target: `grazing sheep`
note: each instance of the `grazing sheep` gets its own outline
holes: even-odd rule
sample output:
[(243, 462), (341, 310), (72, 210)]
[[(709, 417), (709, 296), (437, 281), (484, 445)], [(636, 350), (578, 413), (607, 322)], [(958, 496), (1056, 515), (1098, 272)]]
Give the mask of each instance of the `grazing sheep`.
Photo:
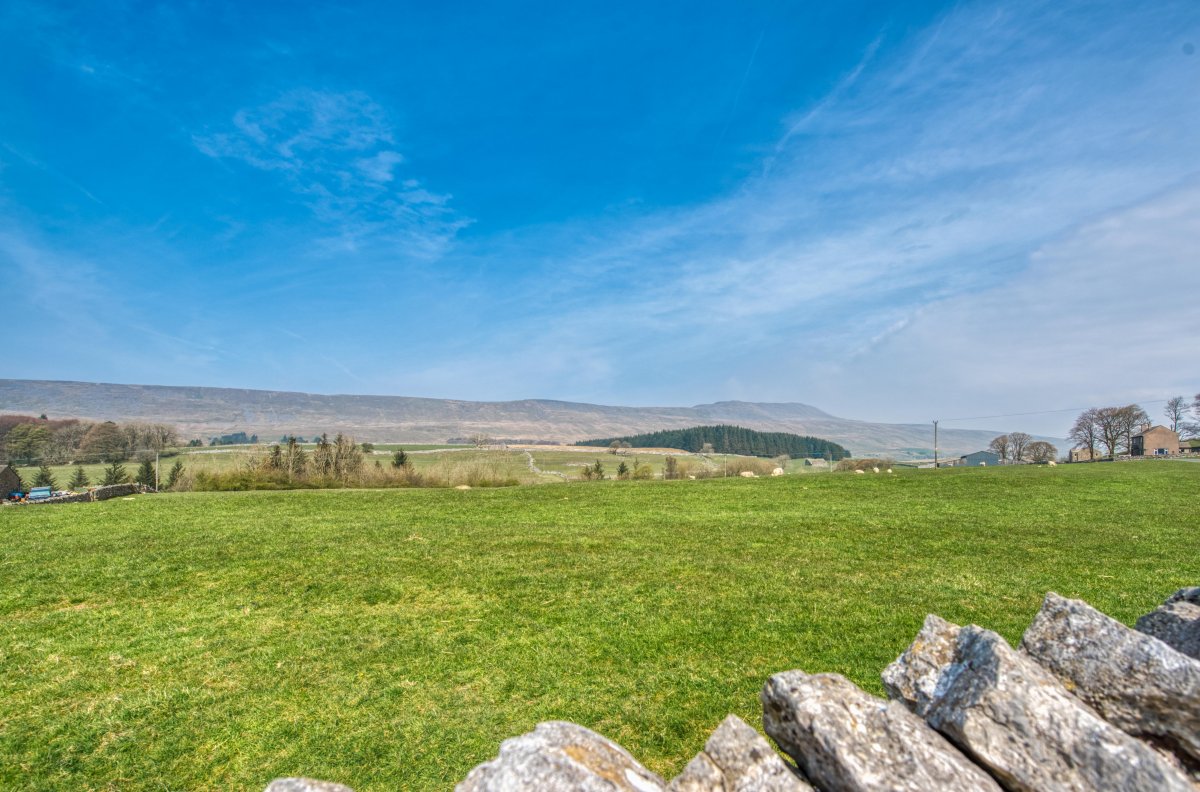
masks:
[(745, 478), (757, 478), (756, 474), (752, 471), (742, 471), (739, 475)]
[(856, 469), (854, 472), (857, 474), (865, 474), (865, 471), (860, 469)]
[(880, 473), (880, 468), (876, 467), (872, 467), (873, 473), (877, 474)]
[(781, 476), (785, 473), (784, 469), (780, 467), (777, 467), (772, 470), (771, 476)]
[(894, 471), (890, 468), (889, 467), (886, 471), (887, 474), (892, 474), (893, 472)]
[(1053, 467), (1057, 464), (1054, 460), (1050, 460), (1049, 462), (1048, 460), (1048, 466)]

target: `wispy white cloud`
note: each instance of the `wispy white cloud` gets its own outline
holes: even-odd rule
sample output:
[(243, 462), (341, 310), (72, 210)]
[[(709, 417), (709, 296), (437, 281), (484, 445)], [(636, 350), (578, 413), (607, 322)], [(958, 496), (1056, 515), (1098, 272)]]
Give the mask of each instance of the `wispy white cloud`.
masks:
[[(1153, 402), (1200, 389), (1200, 382), (1189, 363), (1200, 340), (1200, 313), (1193, 309), (1200, 282), (1196, 259), (1200, 246), (1200, 178), (1079, 226), (1066, 235), (1041, 245), (1029, 256), (1030, 265), (1004, 284), (929, 304), (904, 327), (862, 357), (829, 365), (823, 374), (849, 385), (852, 393), (880, 380), (946, 416), (972, 415), (1010, 411), (1016, 397), (1034, 409), (1050, 409), (1065, 403), (1102, 404), (1144, 400)], [(1021, 418), (1039, 431), (1063, 432), (1073, 415)], [(847, 399), (861, 409), (863, 399)]]
[(381, 151), (373, 156), (357, 160), (355, 164), (364, 177), (370, 181), (380, 183), (391, 182), (394, 178), (394, 168), (404, 162), (404, 157), (397, 152), (391, 151)]
[[(860, 59), (853, 68), (840, 79), (831, 90), (827, 93), (813, 106), (805, 110), (796, 118), (790, 122), (786, 134), (776, 143), (775, 152), (783, 151), (795, 135), (800, 134), (823, 112), (844, 98), (874, 59), (884, 39), (882, 33), (868, 45)], [(774, 160), (767, 160), (768, 164)]]
[[(1188, 4), (1163, 4), (1152, 10), (1076, 8), (1032, 2), (997, 9), (986, 4), (965, 4), (950, 11), (924, 32), (892, 42), (882, 35), (826, 97), (792, 115), (773, 154), (774, 165), (719, 201), (645, 216), (604, 218), (509, 239), (499, 255), (541, 262), (508, 299), (523, 308), (526, 323), (495, 334), (494, 349), (522, 349), (531, 365), (499, 367), (488, 383), (544, 381), (540, 390), (572, 398), (594, 395), (613, 401), (685, 399), (695, 393), (723, 394), (706, 370), (719, 367), (733, 381), (760, 382), (759, 398), (821, 399), (832, 408), (853, 403), (869, 361), (928, 322), (935, 306), (1011, 284), (1033, 265), (1031, 255), (1057, 237), (1088, 232), (1095, 218), (1150, 199), (1200, 169), (1200, 113), (1178, 41), (1200, 31)], [(909, 364), (947, 392), (971, 391), (973, 367), (912, 359)], [(1097, 355), (1081, 347), (1063, 348), (1055, 366), (1079, 383), (1087, 377)], [(924, 417), (923, 396), (916, 389), (891, 395), (887, 418)], [(589, 380), (585, 386), (538, 364), (557, 359), (568, 349)], [(1022, 383), (996, 384), (1001, 401), (1026, 405)], [(1146, 318), (1122, 314), (1109, 320), (1139, 338)], [(655, 371), (656, 377), (630, 380), (622, 371)], [(1061, 334), (1046, 332), (1043, 347), (1058, 348)], [(476, 364), (497, 358), (489, 344)]]
[[(31, 167), (46, 173), (76, 190), (91, 201), (99, 205), (105, 204), (85, 187), (70, 177), (48, 164), (27, 153), (17, 149), (7, 142), (0, 141), (0, 147), (12, 157)], [(2, 171), (4, 163), (0, 158), (0, 171)]]
[[(160, 368), (198, 369), (233, 359), (209, 334), (191, 327), (182, 306), (166, 307), (154, 304), (158, 294), (129, 291), (105, 255), (91, 257), (64, 248), (11, 220), (0, 224), (0, 274), (19, 287), (20, 299), (9, 306), (9, 320), (23, 328), (30, 328), (30, 354), (22, 358), (20, 376), (40, 376), (43, 370), (50, 372), (67, 365), (73, 376), (109, 379), (122, 375), (131, 381), (152, 382)], [(171, 315), (169, 323), (154, 315), (163, 310)]]
[(450, 208), (450, 195), (432, 192), (411, 176), (396, 182), (396, 170), (407, 161), (395, 147), (397, 139), (386, 110), (364, 93), (356, 91), (339, 93), (297, 88), (261, 106), (236, 111), (229, 126), (192, 136), (198, 150), (215, 159), (239, 161), (261, 171), (275, 173), (328, 229), (316, 246), (333, 251), (356, 250), (369, 243), (404, 247), (406, 254), (432, 258), (443, 253), (455, 234), (470, 222)]

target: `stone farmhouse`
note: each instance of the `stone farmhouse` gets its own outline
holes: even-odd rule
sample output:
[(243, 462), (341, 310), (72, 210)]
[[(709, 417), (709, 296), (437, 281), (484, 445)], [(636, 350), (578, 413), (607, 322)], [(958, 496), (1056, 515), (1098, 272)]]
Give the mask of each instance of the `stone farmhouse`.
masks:
[(1176, 432), (1163, 426), (1157, 425), (1146, 429), (1131, 438), (1130, 456), (1169, 456), (1182, 452), (1179, 436)]
[[(1144, 429), (1131, 437), (1131, 446), (1129, 450), (1129, 457), (1166, 457), (1180, 455), (1200, 454), (1200, 439), (1180, 440), (1178, 433), (1162, 425), (1155, 425)], [(1072, 448), (1069, 453), (1070, 462), (1083, 462), (1106, 458), (1105, 454), (1099, 448), (1093, 453), (1086, 448)]]

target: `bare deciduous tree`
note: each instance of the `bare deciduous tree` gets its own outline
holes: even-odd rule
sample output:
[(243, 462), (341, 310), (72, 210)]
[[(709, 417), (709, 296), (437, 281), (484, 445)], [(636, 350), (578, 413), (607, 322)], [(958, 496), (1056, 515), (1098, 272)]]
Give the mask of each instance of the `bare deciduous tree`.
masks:
[(1044, 463), (1054, 460), (1057, 455), (1057, 451), (1056, 447), (1049, 443), (1044, 441), (1034, 441), (1029, 443), (1025, 450), (1027, 455), (1030, 460), (1036, 463)]
[(1087, 448), (1089, 461), (1095, 458), (1095, 447), (1100, 438), (1098, 425), (1097, 410), (1093, 408), (1084, 411), (1076, 420), (1068, 434), (1068, 438), (1078, 446)]
[(1189, 405), (1183, 396), (1176, 396), (1167, 401), (1164, 410), (1164, 415), (1167, 419), (1172, 430), (1178, 432), (1189, 414)]
[(1121, 407), (1105, 407), (1096, 409), (1095, 413), (1098, 436), (1105, 447), (1109, 458), (1121, 453), (1129, 453), (1133, 435), (1140, 431), (1149, 424), (1149, 416), (1139, 405), (1132, 404)]
[(1151, 424), (1148, 414), (1139, 405), (1132, 404), (1117, 408), (1118, 414), (1118, 420), (1123, 441), (1125, 453), (1130, 453), (1132, 449), (1132, 437), (1148, 428)]
[(1005, 434), (995, 437), (989, 444), (989, 450), (996, 454), (1002, 462), (1008, 459), (1010, 454), (1011, 446), (1009, 435)]
[(1122, 437), (1122, 425), (1120, 413), (1120, 408), (1112, 407), (1096, 408), (1095, 413), (1098, 438), (1105, 448), (1106, 454), (1110, 458), (1115, 456), (1119, 451)]
[[(1178, 430), (1180, 434), (1181, 439), (1195, 438), (1200, 436), (1200, 420), (1195, 421), (1185, 421), (1181, 422)], [(1200, 392), (1195, 396), (1190, 408), (1192, 416), (1200, 419)]]
[(1025, 460), (1028, 450), (1028, 446), (1033, 440), (1029, 434), (1022, 432), (1013, 432), (1008, 434), (1009, 446), (1009, 461), (1013, 463), (1018, 463)]
[(360, 473), (363, 465), (364, 458), (361, 449), (352, 437), (348, 437), (339, 433), (336, 437), (333, 446), (333, 466), (335, 475), (342, 481), (347, 481)]

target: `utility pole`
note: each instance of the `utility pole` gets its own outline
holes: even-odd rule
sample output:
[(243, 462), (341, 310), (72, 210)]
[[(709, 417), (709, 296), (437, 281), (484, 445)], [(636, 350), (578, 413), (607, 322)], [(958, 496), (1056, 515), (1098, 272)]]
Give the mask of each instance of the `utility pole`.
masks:
[(155, 491), (157, 492), (159, 489), (159, 458), (160, 454), (158, 450), (156, 450), (155, 467)]
[(933, 420), (934, 438), (934, 468), (937, 469), (938, 467), (938, 420)]

